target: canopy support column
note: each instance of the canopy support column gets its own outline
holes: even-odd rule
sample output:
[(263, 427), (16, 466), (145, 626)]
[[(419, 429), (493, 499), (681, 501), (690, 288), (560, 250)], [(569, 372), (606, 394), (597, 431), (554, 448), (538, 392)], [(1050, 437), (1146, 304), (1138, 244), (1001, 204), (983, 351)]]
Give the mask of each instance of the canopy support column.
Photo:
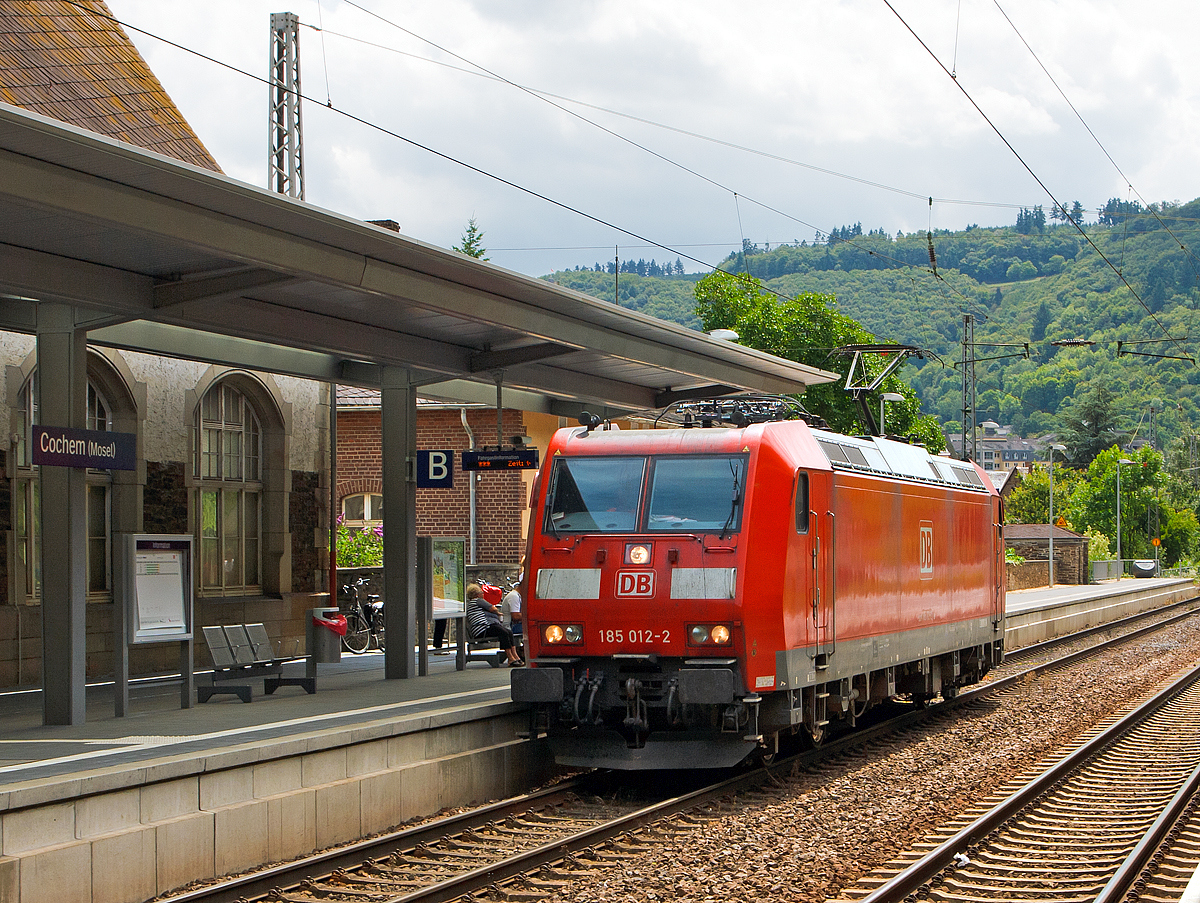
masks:
[[(41, 557), (43, 724), (48, 725), (71, 725), (85, 723), (86, 689), (86, 606), (87, 572), (86, 468), (41, 465), (41, 501), (40, 553)], [(43, 302), (37, 305), (37, 424), (53, 427), (85, 428), (87, 400), (87, 330), (76, 326), (75, 308), (64, 304)]]
[(407, 369), (386, 365), (381, 368), (382, 474), (384, 509), (383, 548), (384, 558), (385, 678), (392, 679), (415, 677), (414, 656), (416, 636), (417, 599), (416, 570), (417, 551), (416, 506), (416, 388)]

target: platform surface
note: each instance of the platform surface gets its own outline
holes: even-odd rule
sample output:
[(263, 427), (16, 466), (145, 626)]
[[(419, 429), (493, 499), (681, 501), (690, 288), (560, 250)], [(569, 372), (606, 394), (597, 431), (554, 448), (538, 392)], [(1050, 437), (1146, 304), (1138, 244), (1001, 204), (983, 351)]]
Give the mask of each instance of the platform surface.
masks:
[[(488, 708), (509, 701), (509, 668), (472, 663), (463, 671), (455, 671), (454, 655), (431, 655), (428, 676), (401, 680), (384, 679), (383, 654), (373, 651), (358, 655), (344, 654), (340, 663), (318, 665), (317, 692), (311, 696), (298, 687), (281, 687), (272, 695), (264, 695), (262, 678), (246, 681), (253, 687), (253, 701), (248, 704), (228, 694), (181, 709), (179, 679), (131, 681), (129, 714), (119, 719), (114, 713), (114, 686), (108, 682), (88, 686), (86, 724), (69, 726), (42, 726), (41, 693), (37, 690), (0, 693), (0, 789), (11, 784), (72, 775), (107, 767), (127, 767), (165, 757), (198, 756), (252, 742), (280, 741), (321, 731), (347, 731), (361, 724), (468, 707)], [(303, 676), (306, 670), (303, 660), (284, 665), (284, 675)], [(209, 682), (202, 671), (195, 676), (198, 685)]]
[(1013, 614), (1091, 600), (1103, 600), (1130, 593), (1158, 590), (1169, 587), (1185, 586), (1194, 582), (1187, 578), (1126, 578), (1088, 585), (1057, 585), (1053, 588), (1045, 587), (1006, 592), (1006, 614)]
[[(114, 685), (103, 683), (88, 686), (86, 724), (70, 726), (43, 726), (40, 690), (0, 692), (0, 792), (15, 785), (93, 773), (98, 769), (128, 769), (142, 763), (188, 756), (201, 757), (253, 743), (282, 743), (319, 732), (342, 733), (385, 720), (477, 709), (483, 714), (509, 702), (509, 668), (472, 662), (464, 671), (455, 671), (453, 654), (430, 655), (429, 675), (405, 680), (385, 680), (382, 654), (374, 651), (358, 656), (343, 653), (341, 663), (318, 665), (317, 694), (309, 695), (298, 687), (282, 687), (270, 696), (262, 694), (262, 679), (251, 681), (254, 701), (247, 705), (233, 696), (219, 696), (185, 710), (180, 708), (178, 678), (131, 682), (129, 713), (125, 718), (114, 717)], [(1006, 606), (1010, 614), (1095, 599), (1102, 602), (1116, 595), (1183, 584), (1191, 581), (1163, 578), (1146, 578), (1008, 592)], [(285, 665), (285, 674), (303, 675), (306, 664), (301, 660)], [(197, 673), (197, 684), (208, 681), (206, 674)]]

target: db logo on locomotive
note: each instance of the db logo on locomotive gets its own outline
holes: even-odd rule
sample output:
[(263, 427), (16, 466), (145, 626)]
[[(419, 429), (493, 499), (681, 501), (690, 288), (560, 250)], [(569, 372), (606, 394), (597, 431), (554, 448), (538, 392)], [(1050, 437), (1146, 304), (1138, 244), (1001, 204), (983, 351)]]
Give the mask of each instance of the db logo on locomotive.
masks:
[(920, 521), (920, 569), (921, 579), (931, 579), (934, 569), (933, 546), (933, 523), (929, 521)]
[(641, 571), (633, 572), (623, 571), (617, 573), (615, 595), (626, 597), (650, 597), (654, 596), (655, 576), (655, 571)]

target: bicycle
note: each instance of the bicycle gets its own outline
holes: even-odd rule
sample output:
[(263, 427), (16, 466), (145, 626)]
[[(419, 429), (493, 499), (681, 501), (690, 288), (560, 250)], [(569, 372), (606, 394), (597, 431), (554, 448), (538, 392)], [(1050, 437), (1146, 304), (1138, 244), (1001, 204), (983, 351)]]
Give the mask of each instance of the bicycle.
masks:
[(383, 600), (376, 594), (368, 592), (369, 580), (365, 575), (359, 575), (353, 582), (342, 584), (343, 593), (350, 598), (353, 607), (346, 613), (347, 623), (347, 631), (342, 641), (345, 648), (353, 654), (362, 654), (367, 650), (373, 640), (377, 648), (381, 651), (385, 649), (385, 638)]

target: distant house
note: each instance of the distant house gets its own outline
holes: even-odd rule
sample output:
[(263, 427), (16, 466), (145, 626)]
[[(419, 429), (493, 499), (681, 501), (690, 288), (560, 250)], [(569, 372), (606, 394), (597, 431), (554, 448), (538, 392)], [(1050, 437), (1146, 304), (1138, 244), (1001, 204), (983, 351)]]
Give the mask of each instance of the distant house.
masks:
[(1007, 500), (1013, 490), (1020, 486), (1024, 478), (1020, 469), (1016, 468), (1009, 470), (985, 470), (987, 475), (1003, 500)]
[[(993, 421), (985, 421), (980, 425), (981, 431), (976, 440), (979, 459), (977, 463), (987, 471), (1008, 471), (1020, 468), (1027, 472), (1036, 461), (1045, 459), (1043, 445), (1034, 440), (1025, 439), (1014, 434), (1011, 427), (1003, 427)], [(963, 445), (963, 433), (952, 433), (945, 436), (955, 458), (961, 456)]]

